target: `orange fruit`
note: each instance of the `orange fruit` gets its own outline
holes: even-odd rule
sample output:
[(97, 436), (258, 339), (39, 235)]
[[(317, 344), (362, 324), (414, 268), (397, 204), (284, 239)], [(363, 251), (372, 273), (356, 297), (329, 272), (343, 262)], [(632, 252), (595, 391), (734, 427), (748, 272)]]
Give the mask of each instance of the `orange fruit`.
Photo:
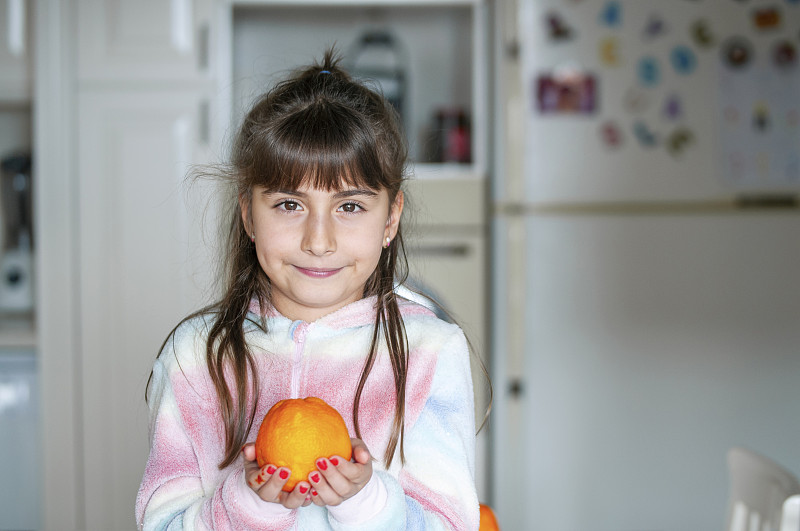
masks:
[(499, 526), (493, 511), (490, 507), (484, 504), (480, 504), (480, 522), (479, 531), (499, 531)]
[(265, 416), (260, 426), (255, 445), (257, 462), (260, 467), (271, 464), (277, 467), (286, 467), (291, 471), (291, 475), (282, 489), (290, 493), (298, 482), (307, 480), (308, 475), (316, 469), (316, 461), (323, 457), (328, 458), (335, 455), (348, 460), (352, 457), (352, 448), (349, 434), (345, 423), (338, 411), (318, 397), (310, 397), (303, 399), (288, 399), (277, 402)]

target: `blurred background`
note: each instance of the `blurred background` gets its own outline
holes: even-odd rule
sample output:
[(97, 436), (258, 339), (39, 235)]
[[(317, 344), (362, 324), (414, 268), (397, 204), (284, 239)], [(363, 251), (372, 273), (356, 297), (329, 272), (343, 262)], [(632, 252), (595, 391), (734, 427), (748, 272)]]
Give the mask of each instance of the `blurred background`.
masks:
[[(349, 71), (380, 88), (401, 113), (412, 156), (407, 187), (411, 285), (436, 297), (464, 328), (491, 375), (495, 393), (488, 425), (479, 433), (476, 479), (481, 500), (493, 506), (503, 530), (729, 530), (734, 506), (729, 450), (740, 445), (769, 457), (795, 478), (800, 474), (800, 210), (800, 1), (784, 0), (0, 0), (0, 515), (0, 530), (133, 530), (133, 505), (148, 450), (145, 384), (161, 341), (180, 318), (214, 297), (216, 227), (221, 206), (212, 200), (216, 182), (186, 179), (193, 166), (223, 161), (241, 115), (266, 87), (336, 44)], [(482, 418), (489, 401), (488, 386), (475, 362), (476, 414)]]

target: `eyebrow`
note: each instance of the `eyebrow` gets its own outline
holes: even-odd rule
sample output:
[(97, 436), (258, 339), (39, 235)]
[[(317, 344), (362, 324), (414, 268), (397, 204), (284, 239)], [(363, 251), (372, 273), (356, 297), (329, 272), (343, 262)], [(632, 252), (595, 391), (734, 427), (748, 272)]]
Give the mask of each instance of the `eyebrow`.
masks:
[[(376, 191), (369, 189), (346, 189), (338, 192), (334, 194), (334, 198), (338, 199), (356, 196), (366, 196), (373, 197), (379, 195)], [(274, 191), (264, 191), (267, 193), (282, 194), (300, 197), (304, 197), (308, 194), (306, 194), (297, 190), (276, 190)]]

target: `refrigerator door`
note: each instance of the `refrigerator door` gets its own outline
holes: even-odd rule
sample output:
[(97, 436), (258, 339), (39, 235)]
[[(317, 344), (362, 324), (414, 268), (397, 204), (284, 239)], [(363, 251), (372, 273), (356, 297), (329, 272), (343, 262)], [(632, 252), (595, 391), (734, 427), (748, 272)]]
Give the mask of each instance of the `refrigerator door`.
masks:
[[(507, 346), (520, 345), (524, 352), (509, 354), (522, 360), (523, 395), (505, 407), (502, 419), (521, 440), (499, 438), (496, 497), (504, 528), (550, 530), (717, 529), (724, 525), (728, 488), (725, 454), (734, 445), (749, 446), (789, 466), (800, 477), (800, 423), (796, 422), (800, 393), (800, 326), (800, 215), (757, 213), (681, 216), (659, 214), (583, 216), (532, 216), (524, 219), (524, 285), (509, 285), (506, 297), (525, 297), (523, 326), (502, 331)], [(507, 227), (520, 221), (516, 218), (500, 222)], [(508, 233), (507, 242), (520, 237)]]

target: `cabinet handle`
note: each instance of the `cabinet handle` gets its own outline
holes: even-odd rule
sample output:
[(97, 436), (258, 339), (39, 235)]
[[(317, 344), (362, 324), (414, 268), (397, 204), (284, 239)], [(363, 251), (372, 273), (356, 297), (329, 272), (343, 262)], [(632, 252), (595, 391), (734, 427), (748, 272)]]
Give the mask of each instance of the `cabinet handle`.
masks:
[(461, 257), (469, 255), (471, 251), (469, 244), (450, 244), (448, 245), (436, 245), (414, 246), (409, 249), (409, 254), (420, 256), (455, 257)]
[(208, 100), (204, 99), (200, 101), (198, 111), (198, 134), (199, 142), (204, 145), (208, 145), (210, 142), (210, 105)]
[(23, 0), (8, 0), (7, 9), (7, 43), (9, 52), (14, 56), (21, 56), (25, 51), (26, 30), (25, 7)]
[(210, 45), (210, 30), (208, 22), (203, 22), (198, 29), (198, 52), (197, 56), (198, 62), (198, 68), (202, 71), (208, 70), (209, 65), (209, 57), (210, 53), (209, 49)]

